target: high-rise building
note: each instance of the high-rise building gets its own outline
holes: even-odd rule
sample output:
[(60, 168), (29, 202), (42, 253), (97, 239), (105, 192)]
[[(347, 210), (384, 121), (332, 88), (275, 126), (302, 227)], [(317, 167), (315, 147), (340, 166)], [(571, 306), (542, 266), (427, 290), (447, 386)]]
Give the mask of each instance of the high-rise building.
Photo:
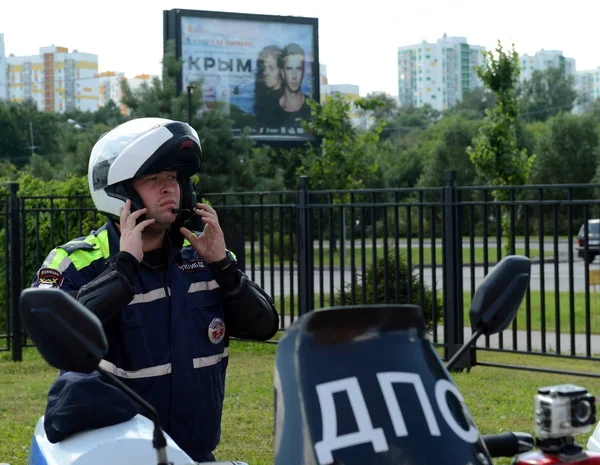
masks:
[(149, 74), (140, 74), (128, 79), (128, 84), (132, 91), (139, 89), (144, 83), (148, 86), (152, 85), (152, 81), (157, 76)]
[(137, 91), (145, 84), (151, 86), (153, 79), (158, 76), (148, 74), (141, 74), (129, 79), (125, 77), (124, 72), (108, 71), (96, 74), (99, 91), (99, 107), (106, 106), (112, 100), (120, 109), (121, 114), (128, 115), (128, 109), (123, 103), (122, 82), (126, 81), (133, 92)]
[(126, 79), (123, 72), (106, 71), (98, 74), (99, 100), (99, 107), (105, 107), (111, 100), (118, 106), (120, 106), (121, 113), (125, 115), (127, 110), (122, 104), (122, 97), (121, 82)]
[(8, 99), (8, 93), (7, 64), (5, 54), (4, 35), (0, 32), (0, 101)]
[(520, 79), (522, 81), (531, 79), (534, 71), (543, 71), (552, 67), (564, 69), (565, 76), (571, 76), (575, 77), (576, 73), (576, 66), (575, 59), (564, 57), (562, 51), (554, 50), (541, 50), (532, 56), (525, 54), (520, 57), (521, 70)]
[(574, 109), (575, 114), (584, 112), (588, 105), (600, 98), (600, 67), (593, 70), (586, 70), (577, 72), (575, 79), (575, 89), (577, 93), (577, 98), (576, 105)]
[(483, 57), (484, 47), (468, 44), (466, 37), (449, 37), (446, 34), (435, 43), (429, 43), (425, 41), (416, 45), (398, 47), (398, 99), (401, 107), (418, 107), (428, 104), (440, 111), (450, 108), (460, 101), (466, 91), (481, 86), (481, 82), (476, 74), (475, 69), (483, 63)]
[(97, 55), (86, 53), (81, 53), (76, 50), (70, 53), (66, 47), (41, 47), (39, 55), (15, 57), (11, 55), (7, 58), (8, 72), (8, 97), (10, 101), (21, 102), (30, 98), (36, 103), (39, 110), (61, 113), (68, 110), (77, 109), (83, 111), (96, 111), (99, 104), (98, 79), (96, 77), (98, 70), (98, 59)]

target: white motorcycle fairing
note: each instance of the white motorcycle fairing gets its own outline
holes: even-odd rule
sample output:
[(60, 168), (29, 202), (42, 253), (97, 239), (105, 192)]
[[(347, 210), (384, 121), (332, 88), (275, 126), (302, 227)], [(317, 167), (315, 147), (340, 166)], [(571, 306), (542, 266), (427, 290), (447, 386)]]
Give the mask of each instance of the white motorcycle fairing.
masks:
[[(147, 418), (139, 414), (130, 420), (116, 425), (78, 433), (56, 444), (50, 443), (46, 436), (43, 424), (44, 416), (38, 420), (30, 447), (28, 465), (151, 465), (157, 463), (157, 455), (152, 443), (154, 424)], [(169, 461), (176, 465), (189, 465), (195, 462), (182, 450), (177, 445), (168, 434), (164, 433), (167, 443), (166, 453)]]
[(593, 433), (589, 438), (587, 442), (587, 449), (590, 451), (596, 452), (600, 452), (600, 421), (595, 427)]

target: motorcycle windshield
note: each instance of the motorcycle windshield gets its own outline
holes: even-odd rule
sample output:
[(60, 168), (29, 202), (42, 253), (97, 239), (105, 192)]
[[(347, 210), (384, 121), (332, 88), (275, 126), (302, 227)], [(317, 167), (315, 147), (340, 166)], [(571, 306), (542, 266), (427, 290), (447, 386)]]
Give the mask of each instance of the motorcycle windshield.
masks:
[(421, 309), (415, 306), (391, 306), (351, 307), (315, 311), (301, 317), (280, 340), (276, 357), (275, 384), (275, 465), (356, 465), (491, 464), (490, 458), (460, 393), (425, 335)]

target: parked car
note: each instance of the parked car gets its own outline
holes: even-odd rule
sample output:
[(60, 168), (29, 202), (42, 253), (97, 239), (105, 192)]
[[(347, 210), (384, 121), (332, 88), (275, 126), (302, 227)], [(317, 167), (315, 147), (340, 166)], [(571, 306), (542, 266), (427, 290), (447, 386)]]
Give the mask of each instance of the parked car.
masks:
[(588, 263), (592, 263), (597, 255), (600, 255), (600, 219), (588, 220), (588, 238), (589, 242), (586, 254), (585, 241), (585, 231), (583, 223), (578, 233), (577, 243), (578, 245), (577, 252), (578, 250), (578, 256)]

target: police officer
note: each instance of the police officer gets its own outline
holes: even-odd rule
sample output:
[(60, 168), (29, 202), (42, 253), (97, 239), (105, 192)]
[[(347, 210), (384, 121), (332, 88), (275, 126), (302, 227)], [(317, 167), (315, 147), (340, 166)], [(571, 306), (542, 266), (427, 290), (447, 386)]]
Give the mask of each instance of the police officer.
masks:
[[(110, 349), (100, 366), (116, 375), (157, 409), (164, 430), (196, 461), (214, 461), (212, 453), (219, 441), (228, 354), (229, 336), (260, 340), (270, 339), (278, 330), (279, 318), (271, 297), (237, 268), (235, 257), (227, 250), (217, 214), (211, 206), (197, 203), (190, 178), (201, 166), (201, 147), (197, 132), (186, 123), (157, 118), (140, 118), (124, 123), (102, 136), (95, 145), (90, 156), (88, 175), (89, 188), (95, 207), (110, 218), (101, 228), (52, 250), (37, 273), (32, 285), (59, 287), (74, 296), (100, 318), (106, 332)], [(55, 443), (79, 431), (107, 426), (128, 420), (138, 412), (126, 397), (96, 372), (90, 375), (65, 372), (50, 386), (44, 424), (48, 439)], [(192, 232), (183, 225), (195, 214), (204, 224), (202, 233)]]

